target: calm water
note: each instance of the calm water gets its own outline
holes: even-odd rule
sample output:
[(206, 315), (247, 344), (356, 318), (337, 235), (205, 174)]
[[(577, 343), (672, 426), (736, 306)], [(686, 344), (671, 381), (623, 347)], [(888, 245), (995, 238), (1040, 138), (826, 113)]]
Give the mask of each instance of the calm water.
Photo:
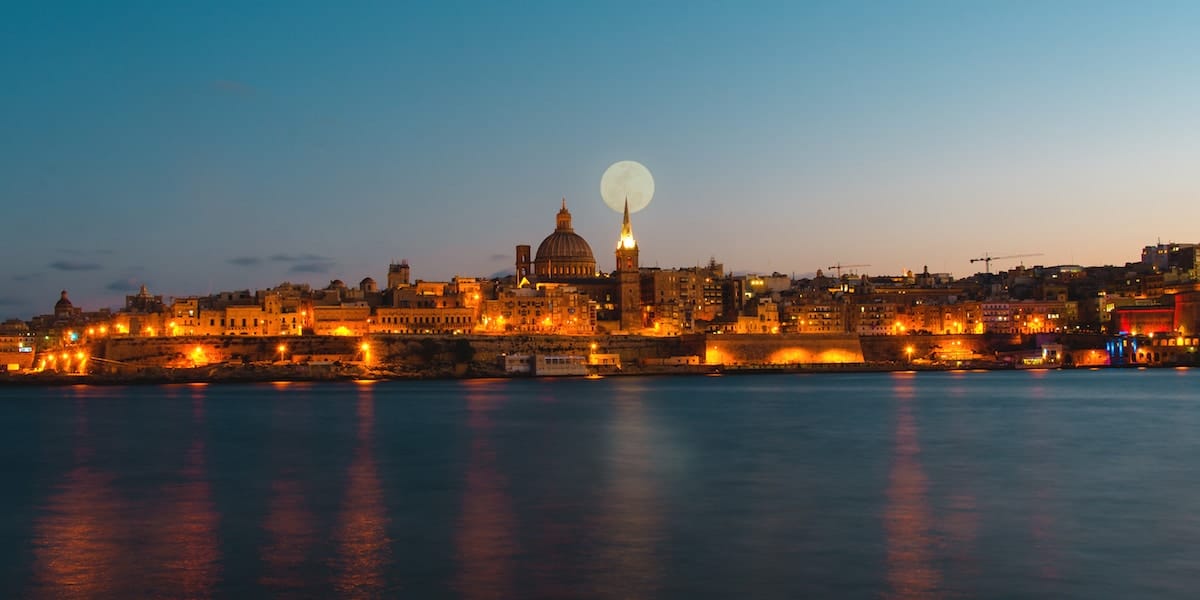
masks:
[(789, 598), (808, 597), (915, 598), (1195, 598), (1200, 579), (1200, 371), (1147, 371), (950, 373), (562, 380), (26, 389), (0, 389), (0, 463), (4, 477), (0, 506), (0, 597), (403, 596), (417, 598)]

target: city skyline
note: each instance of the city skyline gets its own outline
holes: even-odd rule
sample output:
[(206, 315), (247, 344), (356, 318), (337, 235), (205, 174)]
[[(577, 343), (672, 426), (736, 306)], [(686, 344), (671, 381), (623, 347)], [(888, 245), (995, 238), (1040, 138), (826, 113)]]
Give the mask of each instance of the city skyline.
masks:
[(621, 220), (600, 198), (600, 176), (609, 164), (624, 159), (643, 162), (655, 176), (655, 201), (633, 217), (644, 266), (696, 266), (712, 256), (735, 272), (806, 274), (835, 263), (868, 263), (872, 275), (922, 269), (963, 276), (982, 270), (970, 258), (1037, 252), (1037, 264), (1124, 264), (1155, 241), (1192, 242), (1198, 216), (1194, 157), (1200, 154), (1199, 85), (1190, 76), (1200, 64), (1190, 25), (1200, 13), (1196, 6), (1161, 4), (1148, 11), (1116, 4), (1066, 3), (1045, 7), (922, 3), (895, 7), (775, 5), (681, 7), (669, 5), (388, 6), (352, 14), (314, 5), (169, 7), (165, 6), (9, 8), (0, 42), (9, 87), (0, 116), (7, 250), (0, 277), (0, 319), (43, 313), (64, 287), (81, 307), (114, 306), (144, 283), (158, 293), (180, 296), (273, 285), (381, 278), (390, 260), (407, 259), (416, 278), (435, 280), (511, 272), (513, 245), (537, 242), (554, 228), (553, 213), (565, 195), (578, 232), (593, 245), (600, 270), (609, 271)]

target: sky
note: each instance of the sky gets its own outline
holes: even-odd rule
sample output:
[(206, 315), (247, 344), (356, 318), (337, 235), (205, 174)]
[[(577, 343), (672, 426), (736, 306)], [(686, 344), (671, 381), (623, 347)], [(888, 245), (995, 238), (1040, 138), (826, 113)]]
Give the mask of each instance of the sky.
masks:
[(0, 319), (49, 313), (62, 288), (86, 311), (120, 304), (142, 284), (167, 297), (270, 287), (286, 280), (322, 287), (332, 280), (384, 279), (389, 262), (406, 259), (415, 278), (433, 280), (511, 272), (515, 244), (537, 244), (550, 232), (562, 197), (603, 270), (611, 270), (622, 217), (603, 204), (598, 185), (606, 166), (619, 160), (639, 160), (655, 175), (655, 199), (632, 218), (643, 266), (691, 267), (715, 258), (734, 272), (809, 274), (839, 262), (873, 275), (923, 269), (965, 276), (981, 269), (970, 258), (1030, 253), (1025, 264), (1125, 264), (1150, 243), (1200, 241), (1200, 2), (1145, 2), (454, 2), (9, 2), (0, 7), (0, 217), (5, 243), (0, 269)]

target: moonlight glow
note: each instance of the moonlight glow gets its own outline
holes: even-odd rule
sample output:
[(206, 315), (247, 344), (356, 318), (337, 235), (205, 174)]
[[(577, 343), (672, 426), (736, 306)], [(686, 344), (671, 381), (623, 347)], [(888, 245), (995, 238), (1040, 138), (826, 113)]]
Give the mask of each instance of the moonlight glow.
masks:
[(619, 213), (623, 212), (626, 199), (628, 199), (630, 213), (635, 213), (646, 207), (650, 202), (653, 196), (655, 188), (653, 177), (646, 167), (636, 161), (621, 161), (613, 164), (604, 172), (601, 181), (601, 195), (605, 203), (615, 211)]

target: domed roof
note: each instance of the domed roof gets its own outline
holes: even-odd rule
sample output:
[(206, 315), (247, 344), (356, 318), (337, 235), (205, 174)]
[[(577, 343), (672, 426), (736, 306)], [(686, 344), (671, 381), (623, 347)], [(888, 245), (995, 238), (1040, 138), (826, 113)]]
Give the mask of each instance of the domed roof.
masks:
[(566, 260), (575, 261), (595, 261), (589, 244), (580, 236), (573, 232), (566, 232), (556, 231), (544, 239), (537, 249), (535, 261), (549, 260), (560, 261)]
[(73, 308), (73, 305), (67, 296), (67, 291), (62, 289), (61, 293), (60, 298), (55, 304), (55, 308), (56, 312), (65, 309), (69, 309)]
[(579, 235), (572, 230), (570, 212), (566, 209), (564, 198), (562, 207), (558, 213), (556, 230), (544, 239), (536, 251), (535, 262), (554, 261), (586, 261), (594, 264), (595, 260), (589, 244)]
[(375, 285), (376, 281), (372, 278), (370, 277), (366, 277), (360, 281), (360, 285)]

